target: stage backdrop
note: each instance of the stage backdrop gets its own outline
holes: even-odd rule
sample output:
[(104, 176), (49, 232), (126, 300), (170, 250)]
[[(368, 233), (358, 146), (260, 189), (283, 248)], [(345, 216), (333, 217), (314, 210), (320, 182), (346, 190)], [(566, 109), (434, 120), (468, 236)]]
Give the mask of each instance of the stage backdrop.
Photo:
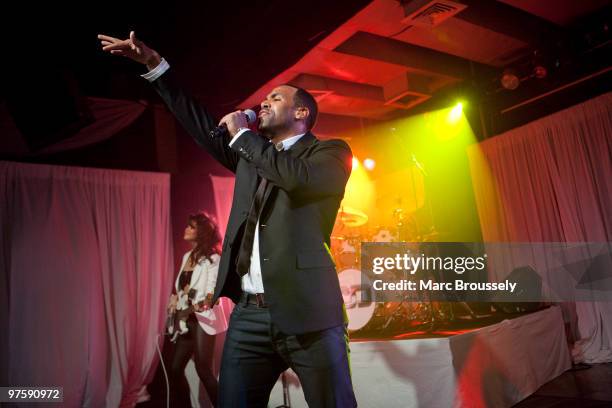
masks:
[[(478, 211), (484, 240), (490, 242), (612, 242), (612, 92), (588, 101), (474, 145), (468, 151)], [(575, 361), (598, 362), (612, 362), (612, 302), (579, 302), (574, 305), (577, 321), (574, 334), (577, 339), (573, 352)], [(497, 279), (504, 277), (492, 276)]]
[[(217, 221), (221, 237), (225, 236), (226, 229), (230, 214), (234, 187), (234, 177), (216, 176), (210, 175), (213, 188)], [(229, 325), (229, 317), (233, 309), (233, 302), (228, 298), (224, 297), (219, 300), (220, 310), (223, 310), (223, 317)], [(222, 334), (216, 344), (217, 348), (216, 360), (217, 362), (217, 372), (220, 367), (220, 360), (225, 333)]]
[(63, 386), (65, 406), (102, 407), (133, 406), (152, 376), (157, 360), (156, 344), (164, 323), (166, 303), (172, 286), (173, 264), (170, 224), (170, 180), (167, 174), (109, 170), (0, 162), (0, 221), (2, 225), (0, 240), (0, 317), (1, 321), (0, 348), (2, 354), (2, 384), (17, 386)]

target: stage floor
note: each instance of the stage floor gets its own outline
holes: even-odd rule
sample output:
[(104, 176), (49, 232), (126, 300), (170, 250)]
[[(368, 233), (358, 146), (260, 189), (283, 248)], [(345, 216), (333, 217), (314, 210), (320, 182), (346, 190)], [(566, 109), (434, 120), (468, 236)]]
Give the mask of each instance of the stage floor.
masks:
[[(361, 408), (398, 407), (508, 407), (527, 397), (544, 384), (570, 368), (571, 364), (560, 307), (551, 307), (512, 319), (506, 319), (484, 327), (441, 330), (432, 333), (413, 331), (395, 335), (395, 339), (362, 339), (350, 342), (352, 378), (358, 403)], [(307, 407), (298, 379), (293, 372), (289, 371), (288, 378), (291, 407), (296, 408)], [(277, 407), (283, 404), (282, 387), (279, 380), (272, 393), (268, 407)], [(477, 322), (466, 322), (467, 326)]]

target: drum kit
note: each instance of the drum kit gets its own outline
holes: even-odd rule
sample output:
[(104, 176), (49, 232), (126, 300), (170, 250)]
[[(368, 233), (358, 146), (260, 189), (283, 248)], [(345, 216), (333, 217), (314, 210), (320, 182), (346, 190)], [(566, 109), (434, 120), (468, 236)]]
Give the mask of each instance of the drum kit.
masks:
[(336, 263), (341, 290), (349, 320), (348, 329), (354, 336), (375, 334), (379, 335), (414, 328), (433, 327), (434, 322), (448, 318), (448, 311), (434, 302), (424, 301), (416, 301), (406, 298), (391, 302), (373, 302), (369, 293), (362, 293), (362, 289), (371, 287), (370, 282), (361, 282), (368, 277), (361, 274), (361, 242), (432, 242), (440, 235), (432, 228), (428, 234), (418, 235), (415, 217), (398, 208), (393, 210), (394, 226), (384, 226), (368, 227), (368, 215), (357, 209), (344, 206), (339, 210), (331, 241), (332, 254)]

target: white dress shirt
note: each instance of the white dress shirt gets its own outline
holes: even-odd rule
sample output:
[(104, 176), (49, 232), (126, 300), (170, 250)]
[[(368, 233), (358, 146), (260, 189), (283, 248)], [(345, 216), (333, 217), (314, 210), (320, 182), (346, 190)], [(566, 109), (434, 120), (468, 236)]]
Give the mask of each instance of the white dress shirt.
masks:
[(167, 71), (170, 67), (170, 66), (167, 61), (163, 58), (162, 57), (160, 64), (156, 67), (150, 71), (140, 76), (142, 77), (150, 82), (153, 82)]

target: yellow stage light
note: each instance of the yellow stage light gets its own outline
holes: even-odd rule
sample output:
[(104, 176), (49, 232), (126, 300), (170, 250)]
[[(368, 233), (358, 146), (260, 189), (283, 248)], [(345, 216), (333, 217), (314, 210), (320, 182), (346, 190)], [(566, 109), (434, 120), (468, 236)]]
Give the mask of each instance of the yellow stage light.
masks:
[(463, 113), (463, 104), (462, 102), (458, 102), (451, 110), (449, 114), (449, 121), (450, 123), (454, 123), (458, 122), (461, 118)]

